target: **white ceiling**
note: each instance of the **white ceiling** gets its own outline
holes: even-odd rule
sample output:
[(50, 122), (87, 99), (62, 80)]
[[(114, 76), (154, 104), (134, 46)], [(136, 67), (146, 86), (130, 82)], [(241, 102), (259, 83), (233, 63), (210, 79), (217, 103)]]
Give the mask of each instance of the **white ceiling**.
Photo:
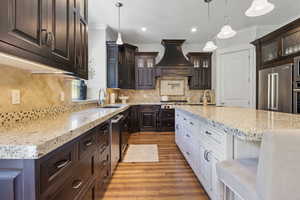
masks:
[[(211, 4), (211, 23), (208, 23), (207, 10), (207, 4), (202, 0), (120, 0), (125, 4), (121, 11), (121, 27), (123, 36), (127, 42), (134, 43), (157, 43), (164, 39), (186, 39), (190, 43), (202, 43), (213, 38), (217, 34), (224, 22), (225, 6), (225, 0), (214, 0)], [(247, 18), (244, 13), (250, 5), (253, 0), (228, 0), (228, 11), (230, 18), (230, 23), (234, 29), (238, 30), (257, 25), (280, 25), (300, 16), (300, 0), (268, 0), (276, 5), (275, 10), (271, 13), (267, 15), (255, 18)], [(117, 0), (89, 0), (89, 22), (90, 26), (100, 26), (107, 25), (117, 30), (117, 10), (114, 5)], [(193, 33), (189, 30), (193, 27), (197, 27), (199, 31)], [(148, 27), (146, 32), (141, 32), (141, 27)]]

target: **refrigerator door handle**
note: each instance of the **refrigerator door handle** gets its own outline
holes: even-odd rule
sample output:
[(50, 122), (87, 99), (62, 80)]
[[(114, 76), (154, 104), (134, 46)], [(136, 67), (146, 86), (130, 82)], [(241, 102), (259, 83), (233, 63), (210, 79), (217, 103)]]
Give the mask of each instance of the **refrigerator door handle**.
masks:
[(274, 73), (273, 75), (274, 87), (273, 97), (274, 101), (273, 106), (273, 110), (278, 110), (279, 102), (279, 84), (278, 86), (279, 82), (279, 75), (278, 73)]
[(267, 109), (271, 109), (271, 96), (272, 98), (271, 92), (272, 87), (271, 89), (271, 87), (272, 83), (271, 85), (272, 79), (272, 74), (270, 74), (272, 73), (268, 74), (268, 89), (267, 94), (268, 92), (267, 96), (268, 98)]

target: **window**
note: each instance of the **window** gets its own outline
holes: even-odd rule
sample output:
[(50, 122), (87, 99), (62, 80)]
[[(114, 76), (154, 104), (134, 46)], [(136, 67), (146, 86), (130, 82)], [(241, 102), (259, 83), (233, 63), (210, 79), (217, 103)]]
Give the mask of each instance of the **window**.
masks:
[(72, 80), (72, 87), (71, 85), (72, 93), (72, 100), (86, 100), (87, 98), (87, 86), (84, 80)]

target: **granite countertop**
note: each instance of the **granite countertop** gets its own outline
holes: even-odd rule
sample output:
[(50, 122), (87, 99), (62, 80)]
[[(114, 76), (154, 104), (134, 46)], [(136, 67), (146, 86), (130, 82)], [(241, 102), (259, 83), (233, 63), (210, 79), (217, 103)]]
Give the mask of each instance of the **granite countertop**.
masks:
[(76, 112), (62, 114), (56, 117), (43, 119), (24, 124), (19, 124), (15, 127), (7, 129), (0, 129), (0, 159), (38, 159), (55, 149), (81, 135), (88, 130), (96, 126), (109, 119), (115, 115), (129, 108), (129, 105), (122, 105), (119, 109), (114, 109), (92, 108)]
[[(0, 128), (0, 159), (38, 159), (57, 148), (81, 135), (90, 129), (104, 122), (117, 114), (122, 112), (129, 108), (130, 105), (152, 105), (156, 104), (159, 105), (162, 103), (137, 103), (122, 105), (117, 109), (90, 108), (80, 111), (61, 114), (55, 117), (38, 120), (24, 124), (20, 123), (10, 129)], [(260, 141), (264, 132), (274, 129), (300, 129), (300, 115), (274, 112), (243, 108), (225, 107), (190, 105), (174, 105), (175, 108), (189, 113), (217, 126), (227, 132), (232, 133), (240, 139), (251, 141)]]
[(266, 131), (278, 129), (299, 129), (300, 134), (300, 115), (268, 111), (259, 110), (246, 108), (226, 107), (208, 106), (187, 106), (176, 106), (176, 108), (181, 110), (186, 111), (203, 119), (208, 121), (208, 123), (212, 123), (227, 132), (233, 134), (240, 139), (244, 140), (253, 141), (261, 141), (263, 135)]

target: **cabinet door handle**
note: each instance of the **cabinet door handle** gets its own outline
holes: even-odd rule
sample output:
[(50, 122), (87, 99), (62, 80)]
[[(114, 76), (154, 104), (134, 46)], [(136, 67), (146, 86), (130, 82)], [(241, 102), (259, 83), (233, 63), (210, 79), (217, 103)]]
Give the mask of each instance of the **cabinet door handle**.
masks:
[(208, 131), (206, 131), (204, 132), (208, 135), (212, 135), (212, 133)]
[(188, 134), (185, 135), (189, 138), (192, 137)]
[(189, 156), (190, 156), (190, 153), (188, 152), (185, 153)]
[(74, 189), (79, 189), (81, 186), (83, 182), (80, 180), (75, 180), (74, 182), (73, 180), (72, 187)]
[(186, 121), (186, 118), (184, 118), (184, 121)]
[(55, 165), (56, 169), (60, 169), (66, 166), (70, 161), (71, 160), (62, 160), (55, 163)]
[(88, 140), (90, 141), (87, 141), (83, 144), (87, 147), (88, 147), (92, 145), (93, 144), (92, 140)]
[(190, 122), (190, 125), (194, 125), (194, 123), (192, 122)]

